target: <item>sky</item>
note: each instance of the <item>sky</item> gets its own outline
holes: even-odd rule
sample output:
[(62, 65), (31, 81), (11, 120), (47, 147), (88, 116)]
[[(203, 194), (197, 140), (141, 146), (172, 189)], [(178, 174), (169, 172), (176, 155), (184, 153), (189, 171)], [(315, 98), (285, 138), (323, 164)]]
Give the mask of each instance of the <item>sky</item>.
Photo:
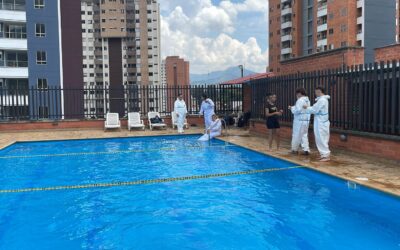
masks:
[(268, 16), (268, 0), (159, 0), (161, 12), (161, 46), (162, 58), (171, 55), (178, 55), (190, 61), (190, 68), (191, 73), (207, 73), (220, 70), (224, 70), (227, 68), (244, 64), (246, 69), (252, 70), (256, 72), (265, 72), (268, 61)]

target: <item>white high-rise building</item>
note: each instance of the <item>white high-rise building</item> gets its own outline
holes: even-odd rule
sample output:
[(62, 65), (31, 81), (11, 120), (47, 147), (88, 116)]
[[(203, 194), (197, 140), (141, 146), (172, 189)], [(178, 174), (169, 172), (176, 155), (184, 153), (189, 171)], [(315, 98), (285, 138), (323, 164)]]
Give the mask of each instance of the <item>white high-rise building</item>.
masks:
[[(86, 115), (95, 116), (90, 114), (100, 114), (108, 110), (121, 111), (121, 103), (113, 102), (105, 100), (132, 99), (131, 93), (128, 98), (124, 92), (107, 93), (101, 90), (105, 88), (118, 89), (131, 89), (137, 86), (161, 86), (160, 37), (160, 14), (159, 5), (156, 0), (127, 0), (123, 1), (107, 0), (82, 0), (82, 7), (83, 65), (85, 87), (97, 88), (86, 93), (85, 108)], [(127, 103), (134, 103), (138, 100), (125, 101), (125, 108), (129, 108)], [(152, 102), (152, 93), (148, 93), (147, 101)], [(134, 99), (140, 99), (139, 93), (135, 93)], [(158, 105), (149, 103), (150, 108)]]

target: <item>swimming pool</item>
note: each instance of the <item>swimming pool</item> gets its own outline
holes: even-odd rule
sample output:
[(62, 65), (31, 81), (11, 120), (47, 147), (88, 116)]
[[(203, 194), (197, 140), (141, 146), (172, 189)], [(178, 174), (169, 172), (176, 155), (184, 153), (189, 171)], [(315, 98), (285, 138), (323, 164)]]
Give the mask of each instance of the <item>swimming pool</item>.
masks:
[[(64, 187), (59, 190), (51, 191), (0, 193), (0, 249), (400, 249), (400, 199), (363, 187), (349, 187), (345, 181), (303, 168), (293, 168), (293, 164), (217, 140), (209, 144), (198, 144), (195, 136), (163, 136), (157, 137), (19, 143), (0, 151), (0, 190), (19, 190), (25, 188)], [(195, 179), (189, 178), (135, 185), (130, 182), (141, 180), (156, 180), (184, 176), (209, 176), (213, 178)], [(250, 171), (265, 169), (283, 170), (260, 173), (246, 174)], [(97, 183), (110, 184), (133, 184), (108, 187), (95, 187)], [(231, 176), (217, 176), (221, 173), (238, 173)]]

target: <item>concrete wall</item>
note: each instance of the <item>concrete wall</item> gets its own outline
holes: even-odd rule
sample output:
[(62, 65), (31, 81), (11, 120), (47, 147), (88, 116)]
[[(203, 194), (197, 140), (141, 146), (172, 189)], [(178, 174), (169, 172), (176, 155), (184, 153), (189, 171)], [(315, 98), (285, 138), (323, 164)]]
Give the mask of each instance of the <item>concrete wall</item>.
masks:
[[(365, 136), (353, 134), (348, 134), (348, 140), (344, 142), (340, 140), (341, 133), (331, 131), (330, 145), (333, 150), (333, 156), (335, 153), (334, 149), (340, 149), (374, 156), (383, 157), (387, 159), (395, 160), (400, 161), (400, 141), (380, 138), (371, 136)], [(268, 129), (266, 127), (264, 121), (250, 121), (250, 132), (257, 134), (261, 136), (267, 136)], [(282, 126), (279, 132), (282, 138), (287, 140), (291, 140), (292, 132), (291, 127), (286, 126)], [(309, 136), (311, 145), (315, 145), (313, 132), (310, 130)]]
[[(59, 129), (100, 129), (104, 128), (104, 120), (64, 120), (56, 122), (50, 121), (26, 122), (14, 122), (0, 123), (0, 131), (23, 131), (32, 130), (36, 131), (40, 130)], [(198, 127), (204, 127), (204, 121), (202, 117), (196, 116), (188, 116), (187, 119), (190, 126), (194, 125)], [(170, 128), (172, 123), (170, 117), (163, 117), (164, 121)], [(121, 119), (121, 125), (123, 129), (127, 128), (127, 119)], [(147, 118), (142, 117), (146, 126), (148, 125)]]

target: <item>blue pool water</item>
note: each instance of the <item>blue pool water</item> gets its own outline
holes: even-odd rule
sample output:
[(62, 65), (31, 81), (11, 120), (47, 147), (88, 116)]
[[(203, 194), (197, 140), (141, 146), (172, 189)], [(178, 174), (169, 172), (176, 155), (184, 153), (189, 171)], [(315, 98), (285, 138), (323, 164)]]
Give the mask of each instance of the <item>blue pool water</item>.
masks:
[[(363, 187), (349, 188), (345, 181), (302, 168), (274, 172), (209, 179), (106, 188), (50, 191), (31, 193), (12, 193), (0, 194), (0, 249), (319, 249), (400, 249), (400, 199)], [(198, 147), (197, 136), (167, 136), (161, 137), (19, 143), (0, 151), (0, 190), (13, 189), (127, 181), (231, 172), (256, 169), (289, 167), (293, 164), (273, 158), (239, 147), (216, 140)], [(37, 156), (28, 158), (4, 158), (11, 156)], [(74, 154), (82, 152), (101, 152), (98, 154)], [(106, 154), (102, 152), (117, 152), (114, 154)]]

